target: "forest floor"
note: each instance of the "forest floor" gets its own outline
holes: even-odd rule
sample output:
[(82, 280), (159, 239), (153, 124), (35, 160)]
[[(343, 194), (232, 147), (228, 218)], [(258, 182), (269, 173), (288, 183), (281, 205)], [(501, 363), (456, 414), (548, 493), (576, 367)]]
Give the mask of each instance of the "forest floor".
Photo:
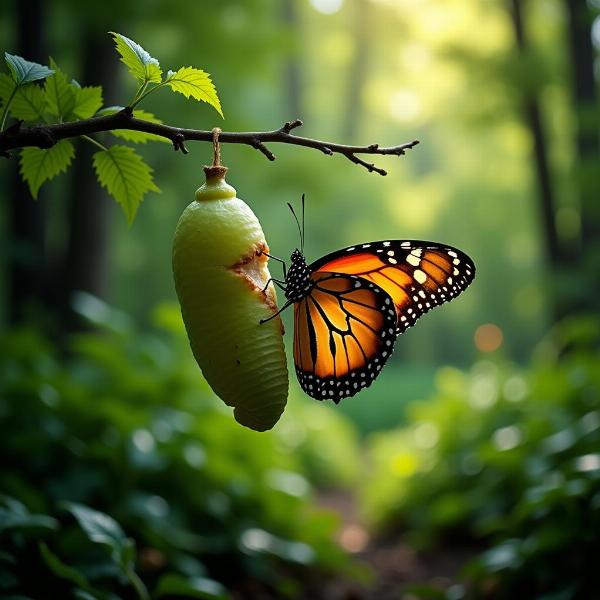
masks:
[(461, 568), (475, 556), (474, 549), (453, 547), (443, 551), (417, 552), (400, 533), (386, 539), (380, 538), (372, 538), (359, 516), (354, 499), (347, 491), (322, 492), (319, 497), (319, 504), (338, 513), (343, 521), (339, 537), (340, 544), (362, 563), (366, 564), (371, 572), (370, 582), (364, 584), (344, 582), (336, 582), (328, 595), (335, 599), (354, 600), (416, 600), (417, 596), (410, 592), (410, 586), (425, 585), (447, 590), (458, 583)]

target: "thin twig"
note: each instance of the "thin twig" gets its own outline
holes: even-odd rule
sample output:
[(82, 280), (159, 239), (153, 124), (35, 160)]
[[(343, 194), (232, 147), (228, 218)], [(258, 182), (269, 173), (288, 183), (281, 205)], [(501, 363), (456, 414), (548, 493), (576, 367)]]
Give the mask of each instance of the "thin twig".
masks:
[[(27, 127), (22, 127), (15, 131), (10, 129), (0, 134), (0, 155), (5, 155), (8, 150), (31, 146), (47, 148), (63, 139), (122, 129), (151, 133), (171, 140), (175, 149), (187, 154), (186, 141), (197, 141), (212, 142), (213, 136), (212, 131), (179, 128), (147, 121), (133, 117), (131, 110), (126, 108), (114, 114), (71, 122)], [(266, 143), (281, 143), (307, 147), (319, 150), (328, 155), (341, 154), (352, 162), (381, 175), (386, 175), (386, 171), (362, 159), (357, 155), (393, 155), (400, 156), (420, 142), (416, 140), (392, 147), (381, 147), (377, 144), (362, 146), (354, 146), (335, 143), (294, 135), (291, 131), (302, 125), (302, 121), (298, 119), (286, 123), (278, 129), (264, 132), (220, 132), (219, 137), (220, 144), (229, 143), (246, 144), (260, 151), (270, 160), (275, 160), (275, 156)]]

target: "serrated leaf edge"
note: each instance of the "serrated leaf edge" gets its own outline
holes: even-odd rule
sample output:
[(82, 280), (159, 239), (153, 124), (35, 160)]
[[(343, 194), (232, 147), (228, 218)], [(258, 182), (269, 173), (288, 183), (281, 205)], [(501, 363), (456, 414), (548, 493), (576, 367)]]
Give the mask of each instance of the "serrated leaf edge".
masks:
[[(42, 166), (51, 154), (52, 149), (63, 143), (69, 147), (71, 151), (71, 154), (67, 162), (62, 166), (56, 172), (40, 181), (38, 176), (35, 181), (37, 185), (34, 190), (34, 185), (26, 176), (23, 169), (23, 159), (24, 151), (32, 147), (22, 148), (20, 163), (20, 167), (19, 171), (23, 180), (28, 186), (31, 194), (34, 199), (37, 199), (39, 191), (44, 183), (53, 179), (60, 174), (66, 171), (70, 165), (74, 157), (75, 153), (73, 144), (68, 140), (65, 139), (58, 142), (53, 148), (43, 149), (33, 147), (36, 150), (43, 152), (43, 159), (40, 164)], [(41, 168), (37, 172), (39, 175)]]
[[(153, 170), (134, 149), (129, 146), (114, 145), (104, 150), (100, 150), (93, 155), (93, 163), (97, 178), (101, 186), (105, 188), (110, 195), (121, 205), (130, 226), (136, 214), (139, 205), (143, 200), (143, 198), (148, 191), (153, 191), (159, 193), (161, 190), (157, 187), (152, 178)], [(107, 183), (102, 181), (100, 174), (96, 165), (96, 156), (103, 154), (108, 154), (115, 167), (119, 173), (124, 183), (126, 189), (130, 188), (124, 176), (121, 168), (109, 150), (119, 147), (131, 149), (134, 154), (141, 159), (143, 163), (149, 170), (150, 179), (148, 189), (145, 190), (136, 206), (131, 210), (128, 201), (127, 205), (123, 203), (112, 194)], [(131, 197), (131, 193), (127, 193), (128, 198)]]

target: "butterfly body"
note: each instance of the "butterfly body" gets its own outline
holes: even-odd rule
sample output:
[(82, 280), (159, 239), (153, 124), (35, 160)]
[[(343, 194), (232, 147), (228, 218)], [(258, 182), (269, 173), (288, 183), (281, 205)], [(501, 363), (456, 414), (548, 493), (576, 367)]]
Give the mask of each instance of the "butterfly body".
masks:
[(311, 271), (307, 264), (304, 255), (297, 249), (290, 255), (291, 265), (285, 277), (285, 296), (288, 301), (297, 302), (309, 294), (311, 289), (314, 285), (310, 277)]
[(436, 306), (451, 300), (462, 292), (474, 279), (475, 267), (471, 259), (459, 249), (433, 242), (413, 240), (383, 240), (348, 247), (327, 255), (308, 265), (301, 250), (296, 249), (291, 255), (291, 264), (284, 281), (276, 281), (284, 292), (287, 301), (283, 309), (294, 304), (294, 360), (297, 377), (305, 393), (319, 400), (330, 399), (337, 403), (343, 398), (353, 396), (373, 382), (391, 355), (398, 335), (413, 325), (418, 318)]

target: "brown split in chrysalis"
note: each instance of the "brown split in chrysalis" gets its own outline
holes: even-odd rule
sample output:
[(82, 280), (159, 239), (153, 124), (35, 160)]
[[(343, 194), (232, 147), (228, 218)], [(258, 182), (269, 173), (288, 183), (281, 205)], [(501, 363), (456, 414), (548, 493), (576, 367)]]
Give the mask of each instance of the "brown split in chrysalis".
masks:
[[(230, 268), (235, 274), (243, 278), (247, 285), (255, 292), (260, 293), (266, 306), (274, 313), (277, 309), (275, 294), (269, 292), (265, 287), (268, 281), (266, 277), (267, 271), (264, 264), (267, 260), (266, 254), (269, 250), (266, 243), (260, 243), (255, 245), (251, 251)], [(281, 323), (282, 333), (285, 332)]]

